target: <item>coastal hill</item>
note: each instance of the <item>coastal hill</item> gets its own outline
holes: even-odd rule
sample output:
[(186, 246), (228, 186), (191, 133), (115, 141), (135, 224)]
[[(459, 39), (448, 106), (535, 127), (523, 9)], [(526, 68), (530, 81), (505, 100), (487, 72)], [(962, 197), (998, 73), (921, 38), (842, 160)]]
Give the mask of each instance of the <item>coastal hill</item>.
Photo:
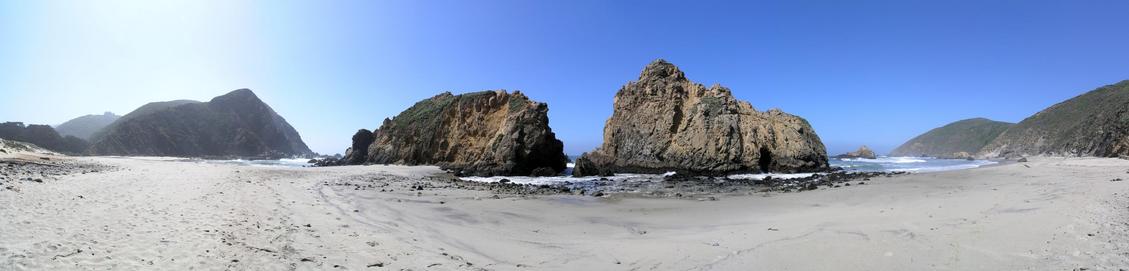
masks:
[(709, 87), (690, 81), (678, 67), (660, 58), (647, 65), (636, 81), (627, 83), (616, 93), (613, 114), (607, 121), (604, 130), (604, 141), (600, 147), (577, 158), (574, 176), (603, 175), (622, 172), (657, 173), (673, 171), (701, 174), (719, 174), (739, 172), (789, 172), (825, 170), (828, 166), (828, 159), (824, 145), (805, 119), (774, 109), (764, 112), (756, 111), (750, 103), (735, 99), (728, 88), (718, 85)]
[(1112, 85), (1107, 85), (1051, 106), (1018, 123), (1001, 134), (981, 150), (981, 154), (990, 157), (1014, 157), (1032, 155), (1083, 156), (1115, 157), (1129, 155), (1129, 79)]
[(0, 139), (23, 142), (33, 144), (45, 149), (60, 153), (73, 154), (81, 154), (87, 149), (87, 142), (79, 138), (72, 136), (62, 136), (54, 129), (48, 125), (35, 125), (37, 124), (26, 125), (21, 122), (6, 122), (0, 124)]
[(195, 157), (229, 157), (274, 158), (312, 154), (295, 129), (291, 126), (269, 106), (260, 100), (250, 89), (239, 89), (205, 102), (182, 100), (147, 104), (115, 121), (93, 137), (89, 152), (98, 155), (139, 155)]
[(986, 145), (1014, 124), (1012, 123), (996, 121), (984, 118), (971, 118), (950, 123), (917, 136), (902, 144), (891, 152), (890, 156), (922, 156), (944, 158), (968, 158), (977, 153)]
[(83, 139), (84, 140), (90, 140), (94, 134), (120, 118), (121, 117), (110, 112), (105, 112), (104, 114), (98, 115), (86, 115), (68, 121), (54, 127), (58, 133), (65, 136), (68, 135)]
[(367, 136), (368, 130), (361, 130), (353, 136), (353, 148), (349, 149), (343, 161), (354, 164), (364, 163), (377, 164), (437, 165), (445, 169), (453, 170), (462, 175), (556, 175), (566, 168), (567, 158), (563, 153), (563, 143), (557, 139), (548, 124), (548, 105), (531, 100), (519, 91), (508, 93), (503, 90), (496, 90), (454, 95), (448, 92), (421, 101), (391, 119), (385, 119), (380, 127)]

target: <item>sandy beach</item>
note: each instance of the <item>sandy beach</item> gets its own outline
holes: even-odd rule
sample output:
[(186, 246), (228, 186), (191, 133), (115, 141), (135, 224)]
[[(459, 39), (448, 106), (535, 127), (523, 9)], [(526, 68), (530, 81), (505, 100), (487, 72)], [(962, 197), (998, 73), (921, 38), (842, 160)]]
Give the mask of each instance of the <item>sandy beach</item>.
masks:
[[(1115, 270), (1129, 268), (1129, 181), (1112, 181), (1129, 177), (1129, 160), (1092, 158), (1033, 158), (1028, 162), (965, 170), (875, 178), (865, 184), (793, 193), (719, 194), (716, 201), (641, 198), (623, 194), (600, 197), (569, 195), (523, 196), (454, 188), (438, 167), (358, 166), (307, 168), (246, 166), (177, 161), (168, 158), (54, 157), (49, 162), (106, 165), (104, 170), (43, 177), (41, 181), (9, 180), (0, 200), (0, 269), (9, 270), (630, 270), (1077, 270)], [(4, 166), (5, 176), (23, 174)]]

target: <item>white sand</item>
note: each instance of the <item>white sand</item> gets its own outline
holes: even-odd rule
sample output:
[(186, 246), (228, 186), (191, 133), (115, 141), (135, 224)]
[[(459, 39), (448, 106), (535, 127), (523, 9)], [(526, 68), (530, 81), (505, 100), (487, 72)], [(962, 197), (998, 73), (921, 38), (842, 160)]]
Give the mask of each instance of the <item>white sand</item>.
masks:
[(0, 191), (0, 269), (182, 270), (187, 269), (278, 270), (282, 269), (415, 270), (935, 270), (1067, 270), (1084, 267), (1094, 270), (1129, 268), (1129, 181), (1109, 182), (1114, 178), (1129, 178), (1129, 160), (1039, 158), (1027, 163), (966, 170), (874, 179), (867, 184), (797, 193), (722, 196), (718, 202), (671, 199), (608, 199), (579, 196), (491, 197), (493, 193), (442, 188), (408, 191), (416, 179), (441, 172), (433, 167), (363, 166), (320, 168), (259, 167), (127, 158), (75, 158), (122, 166), (122, 171), (68, 176), (42, 183), (21, 184), (21, 192)]

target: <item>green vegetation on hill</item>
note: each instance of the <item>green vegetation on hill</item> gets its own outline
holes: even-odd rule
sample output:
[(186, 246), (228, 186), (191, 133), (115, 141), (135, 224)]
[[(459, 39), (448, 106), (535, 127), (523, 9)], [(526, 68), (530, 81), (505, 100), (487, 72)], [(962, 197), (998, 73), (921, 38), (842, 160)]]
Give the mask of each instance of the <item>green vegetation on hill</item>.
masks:
[(1014, 124), (1010, 123), (995, 121), (984, 118), (974, 118), (954, 122), (938, 128), (933, 129), (906, 142), (891, 152), (890, 156), (925, 156), (949, 158), (964, 158), (969, 155), (976, 154), (986, 145)]
[(1112, 157), (1129, 155), (1129, 79), (1112, 85), (1107, 85), (1049, 107), (1025, 119), (1003, 133), (981, 151), (985, 156), (1010, 157), (1032, 155), (1087, 156)]
[[(441, 125), (439, 118), (434, 117), (446, 109), (458, 98), (448, 92), (432, 97), (418, 102), (392, 119), (397, 126), (403, 126), (420, 125), (423, 127), (427, 127), (426, 131), (430, 134)], [(464, 97), (472, 97), (484, 93), (493, 93), (491, 92), (476, 92), (474, 93), (463, 94)]]

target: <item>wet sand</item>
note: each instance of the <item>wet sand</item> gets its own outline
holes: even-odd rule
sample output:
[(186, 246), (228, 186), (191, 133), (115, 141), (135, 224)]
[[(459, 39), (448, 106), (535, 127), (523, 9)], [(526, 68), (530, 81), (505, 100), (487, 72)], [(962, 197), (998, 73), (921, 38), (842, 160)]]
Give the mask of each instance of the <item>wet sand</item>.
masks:
[(43, 182), (15, 181), (0, 194), (0, 270), (92, 269), (96, 270), (219, 269), (246, 270), (878, 270), (1113, 270), (1129, 266), (1129, 181), (1110, 181), (1129, 178), (1129, 160), (1090, 158), (1033, 158), (1028, 162), (966, 170), (875, 178), (865, 184), (800, 192), (720, 193), (712, 200), (634, 197), (629, 194), (598, 197), (583, 195), (520, 195), (480, 189), (466, 189), (435, 167), (363, 166), (312, 168), (261, 167), (173, 161), (163, 158), (82, 157), (65, 159), (68, 163), (100, 165), (98, 172), (75, 172), (43, 178)]

